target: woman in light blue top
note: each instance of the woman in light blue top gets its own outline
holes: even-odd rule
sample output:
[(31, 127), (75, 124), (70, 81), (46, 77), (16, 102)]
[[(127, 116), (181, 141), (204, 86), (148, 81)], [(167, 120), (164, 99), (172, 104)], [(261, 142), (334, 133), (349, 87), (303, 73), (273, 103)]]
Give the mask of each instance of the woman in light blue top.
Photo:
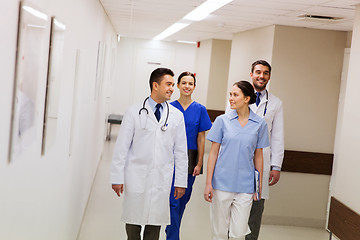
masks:
[(253, 199), (257, 200), (261, 198), (261, 192), (255, 195), (255, 168), (261, 175), (257, 178), (261, 189), (263, 168), (263, 158), (262, 149), (269, 146), (268, 132), (266, 122), (249, 108), (249, 104), (255, 103), (256, 97), (252, 85), (246, 81), (238, 81), (232, 87), (229, 100), (231, 111), (216, 118), (215, 122), (208, 134), (207, 138), (212, 144), (208, 159), (206, 185), (204, 195), (205, 200), (211, 203), (210, 209), (213, 235), (213, 240), (219, 240), (233, 238), (244, 238), (250, 231), (248, 224), (248, 220)]

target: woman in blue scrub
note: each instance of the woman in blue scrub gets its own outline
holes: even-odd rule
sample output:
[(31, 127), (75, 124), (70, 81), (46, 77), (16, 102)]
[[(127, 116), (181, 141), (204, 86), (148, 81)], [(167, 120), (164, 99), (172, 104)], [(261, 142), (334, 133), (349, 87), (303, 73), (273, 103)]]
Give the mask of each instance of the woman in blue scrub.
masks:
[(249, 108), (249, 104), (255, 103), (256, 97), (252, 85), (246, 81), (239, 81), (232, 86), (229, 99), (231, 111), (222, 115), (217, 117), (206, 138), (212, 142), (207, 165), (207, 170), (206, 185), (204, 193), (205, 200), (211, 203), (210, 208), (210, 212), (212, 227), (213, 240), (225, 240), (234, 238), (239, 239), (245, 239), (245, 235), (249, 233), (248, 221), (253, 199), (256, 200), (261, 199), (260, 192), (259, 195), (255, 194), (255, 168), (260, 174), (258, 179), (261, 190), (263, 167), (263, 158), (262, 149), (269, 146), (268, 132), (266, 122)]
[(192, 189), (196, 176), (202, 173), (202, 168), (205, 143), (205, 131), (209, 130), (212, 124), (207, 112), (206, 108), (202, 105), (192, 100), (191, 96), (196, 86), (196, 79), (193, 73), (188, 72), (184, 72), (179, 75), (177, 85), (180, 91), (180, 98), (172, 103), (171, 104), (177, 108), (183, 113), (185, 122), (186, 130), (188, 153), (189, 162), (188, 173), (188, 185), (185, 193), (183, 197), (179, 199), (174, 199), (174, 181), (173, 183), (170, 198), (170, 206), (171, 224), (166, 227), (166, 240), (179, 240), (180, 227), (181, 221), (186, 205), (190, 199)]

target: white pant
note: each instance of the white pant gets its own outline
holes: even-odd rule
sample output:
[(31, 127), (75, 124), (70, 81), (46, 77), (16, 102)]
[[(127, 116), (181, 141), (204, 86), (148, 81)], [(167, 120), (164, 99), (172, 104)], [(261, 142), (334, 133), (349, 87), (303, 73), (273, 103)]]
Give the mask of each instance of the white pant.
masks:
[(212, 202), (210, 205), (210, 214), (212, 225), (212, 231), (213, 235), (212, 240), (219, 240), (238, 239), (245, 239), (245, 235), (249, 234), (251, 232), (248, 226), (248, 222), (253, 199), (253, 194), (243, 193), (235, 193), (222, 191), (218, 190), (213, 190), (213, 197)]

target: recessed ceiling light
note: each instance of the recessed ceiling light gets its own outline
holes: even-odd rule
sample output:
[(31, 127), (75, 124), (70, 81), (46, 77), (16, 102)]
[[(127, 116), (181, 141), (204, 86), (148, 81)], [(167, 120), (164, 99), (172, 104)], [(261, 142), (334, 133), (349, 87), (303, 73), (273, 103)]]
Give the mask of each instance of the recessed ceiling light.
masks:
[(178, 40), (177, 42), (181, 43), (192, 44), (197, 44), (197, 42), (192, 41), (188, 41)]
[(211, 13), (229, 3), (233, 1), (234, 0), (209, 0), (205, 2), (186, 15), (183, 19), (195, 21), (199, 21), (204, 19), (205, 18)]
[(181, 30), (189, 25), (189, 23), (175, 23), (166, 29), (161, 33), (154, 38), (152, 39), (156, 40), (160, 40), (164, 39), (169, 36), (176, 32)]

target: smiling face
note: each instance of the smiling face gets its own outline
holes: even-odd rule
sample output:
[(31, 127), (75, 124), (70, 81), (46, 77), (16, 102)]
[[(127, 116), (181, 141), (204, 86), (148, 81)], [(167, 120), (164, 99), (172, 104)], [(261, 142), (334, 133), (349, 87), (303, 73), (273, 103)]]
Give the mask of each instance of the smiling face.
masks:
[(195, 88), (194, 78), (191, 76), (183, 76), (180, 80), (180, 81), (177, 85), (180, 91), (180, 95), (189, 96), (191, 96)]
[(154, 82), (153, 85), (153, 89), (152, 93), (154, 93), (154, 98), (153, 98), (156, 102), (160, 103), (165, 101), (170, 100), (172, 94), (174, 90), (174, 80), (172, 76), (170, 75), (164, 75), (161, 80), (160, 83)]
[(270, 79), (270, 72), (268, 67), (260, 64), (259, 64), (254, 67), (253, 72), (250, 73), (250, 77), (252, 78), (253, 85), (256, 91), (263, 91), (266, 87), (266, 86)]
[(231, 110), (232, 109), (240, 109), (244, 107), (248, 107), (250, 98), (249, 96), (244, 96), (243, 92), (241, 90), (237, 85), (233, 85), (231, 89), (230, 94), (229, 101)]

